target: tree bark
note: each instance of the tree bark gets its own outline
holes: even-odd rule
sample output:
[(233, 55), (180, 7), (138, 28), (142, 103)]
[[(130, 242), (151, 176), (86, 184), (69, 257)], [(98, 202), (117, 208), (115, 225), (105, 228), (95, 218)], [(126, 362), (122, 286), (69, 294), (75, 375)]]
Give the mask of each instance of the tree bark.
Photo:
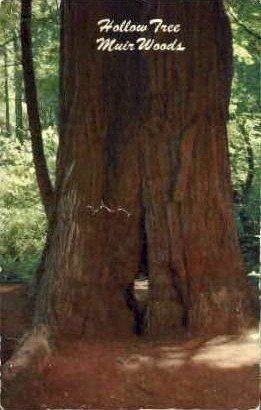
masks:
[(52, 216), (54, 204), (54, 193), (48, 170), (44, 151), (41, 126), (39, 112), (35, 77), (33, 65), (31, 30), (31, 12), (32, 0), (22, 0), (21, 5), (21, 42), (22, 60), (25, 92), (25, 96), (27, 107), (29, 126), (31, 137), (33, 158), (35, 167), (37, 181), (42, 201), (48, 220), (50, 220)]
[[(151, 253), (149, 258), (151, 290), (152, 294), (148, 319), (148, 332), (154, 335), (162, 328), (162, 332), (168, 333), (181, 322), (192, 331), (226, 332), (234, 330), (249, 321), (251, 298), (243, 269), (233, 216), (232, 199), (226, 127), (232, 75), (232, 42), (229, 22), (224, 12), (221, 1), (197, 1), (189, 3), (181, 1), (161, 7), (161, 17), (166, 20), (182, 22), (184, 43), (188, 46), (184, 54), (170, 53), (159, 58), (156, 54), (148, 56), (151, 72), (155, 73), (152, 78), (150, 88), (151, 114), (147, 121), (147, 132), (143, 132), (144, 143), (145, 161), (147, 212), (148, 247)], [(173, 314), (170, 316), (170, 304), (173, 304)], [(164, 264), (160, 258), (164, 255)]]
[[(232, 210), (232, 195), (226, 129), (232, 72), (232, 53), (230, 28), (221, 1), (176, 1), (172, 3), (125, 1), (122, 5), (114, 1), (90, 1), (62, 1), (61, 86), (60, 139), (57, 170), (57, 199), (53, 229), (45, 260), (45, 274), (42, 278), (36, 305), (35, 324), (47, 323), (56, 334), (96, 338), (129, 336), (132, 328), (131, 317), (124, 300), (124, 291), (133, 280), (139, 268), (143, 246), (141, 230), (146, 230), (147, 252), (147, 270), (150, 283), (150, 296), (145, 332), (151, 336), (172, 335), (184, 327), (192, 331), (229, 332), (248, 324), (252, 313), (248, 286), (244, 276)], [(96, 50), (97, 21), (107, 15), (119, 23), (127, 17), (135, 21), (147, 20), (155, 17), (181, 24), (180, 38), (187, 47), (186, 52), (121, 52), (100, 52)], [(125, 33), (124, 39), (134, 38)]]

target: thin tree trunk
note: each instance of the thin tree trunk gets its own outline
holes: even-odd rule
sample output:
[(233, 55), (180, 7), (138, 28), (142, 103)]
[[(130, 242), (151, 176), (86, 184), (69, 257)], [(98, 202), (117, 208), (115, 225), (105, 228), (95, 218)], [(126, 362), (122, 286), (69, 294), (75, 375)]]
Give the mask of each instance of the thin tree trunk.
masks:
[(22, 60), (26, 101), (30, 132), (31, 136), (33, 157), (40, 194), (47, 217), (50, 221), (53, 212), (54, 202), (54, 193), (48, 170), (44, 151), (38, 105), (36, 84), (33, 63), (31, 29), (31, 10), (32, 0), (22, 0), (21, 15), (21, 42)]
[(8, 65), (8, 58), (7, 53), (6, 46), (3, 47), (4, 63), (4, 81), (5, 109), (5, 119), (6, 131), (6, 135), (9, 136), (11, 135), (10, 116), (9, 96), (9, 84)]
[(239, 121), (239, 129), (242, 135), (245, 145), (246, 156), (247, 168), (247, 174), (245, 180), (241, 185), (241, 192), (237, 192), (236, 196), (236, 200), (239, 205), (239, 214), (243, 229), (244, 235), (248, 236), (249, 232), (251, 232), (252, 228), (247, 209), (247, 203), (248, 197), (250, 193), (254, 177), (255, 165), (253, 147), (252, 149), (250, 138), (245, 128), (245, 120)]
[(254, 154), (249, 135), (246, 129), (245, 128), (245, 123), (240, 123), (239, 127), (243, 137), (245, 145), (246, 153), (246, 159), (248, 167), (247, 171), (247, 175), (243, 187), (243, 201), (247, 200), (248, 195), (249, 195), (254, 177), (254, 171), (255, 167)]
[(21, 68), (19, 64), (20, 56), (17, 36), (15, 34), (14, 36), (14, 68), (15, 66), (14, 72), (15, 94), (15, 110), (16, 132), (16, 137), (18, 141), (23, 142), (23, 121), (22, 98), (22, 73)]

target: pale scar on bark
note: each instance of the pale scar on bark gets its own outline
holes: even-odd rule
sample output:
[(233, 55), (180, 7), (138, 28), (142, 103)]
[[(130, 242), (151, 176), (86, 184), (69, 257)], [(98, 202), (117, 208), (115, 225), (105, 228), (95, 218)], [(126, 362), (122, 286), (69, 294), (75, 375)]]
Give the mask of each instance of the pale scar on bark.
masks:
[(122, 207), (112, 208), (111, 208), (106, 205), (105, 204), (103, 200), (102, 199), (100, 206), (97, 208), (91, 205), (87, 205), (86, 208), (90, 210), (92, 213), (94, 215), (102, 211), (103, 210), (107, 211), (110, 214), (114, 214), (118, 212), (121, 212), (126, 214), (127, 218), (131, 217), (132, 214), (129, 211)]

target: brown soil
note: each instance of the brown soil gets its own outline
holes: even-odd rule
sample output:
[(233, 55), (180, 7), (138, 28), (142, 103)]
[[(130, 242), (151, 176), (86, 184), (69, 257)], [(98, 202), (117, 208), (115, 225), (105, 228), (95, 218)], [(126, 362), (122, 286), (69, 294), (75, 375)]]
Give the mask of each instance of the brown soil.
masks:
[[(2, 404), (5, 409), (25, 410), (34, 409), (119, 409), (157, 408), (202, 409), (248, 409), (256, 407), (259, 399), (258, 374), (259, 351), (257, 329), (240, 336), (222, 336), (211, 339), (186, 339), (174, 341), (149, 342), (138, 338), (124, 343), (89, 343), (83, 342), (61, 343), (58, 350), (51, 356), (43, 373), (35, 380), (25, 380), (8, 388), (2, 387)], [(16, 341), (30, 325), (30, 307), (27, 302), (24, 285), (0, 285), (2, 319), (1, 323), (2, 341), (2, 362), (10, 357)]]

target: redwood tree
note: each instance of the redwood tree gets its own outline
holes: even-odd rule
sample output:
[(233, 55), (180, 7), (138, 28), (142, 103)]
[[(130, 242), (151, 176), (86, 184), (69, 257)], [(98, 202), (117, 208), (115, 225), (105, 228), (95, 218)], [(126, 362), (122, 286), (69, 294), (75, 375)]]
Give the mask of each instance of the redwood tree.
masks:
[[(228, 332), (250, 322), (251, 312), (249, 289), (244, 275), (233, 217), (232, 198), (226, 127), (232, 72), (232, 52), (230, 27), (221, 0), (160, 2), (87, 0), (63, 0), (62, 5), (61, 49), (60, 136), (57, 169), (55, 211), (45, 259), (44, 274), (40, 282), (36, 304), (35, 325), (46, 324), (54, 333), (80, 337), (128, 337), (132, 330), (132, 318), (124, 299), (124, 291), (137, 273), (143, 249), (140, 238), (146, 238), (146, 267), (150, 283), (149, 307), (146, 322), (147, 335), (172, 335), (184, 326), (192, 331)], [(179, 37), (187, 49), (183, 52), (102, 52), (96, 50), (97, 20), (107, 17), (119, 22), (127, 17), (137, 22), (146, 22), (151, 18), (161, 18), (170, 23), (180, 23), (182, 28)]]

